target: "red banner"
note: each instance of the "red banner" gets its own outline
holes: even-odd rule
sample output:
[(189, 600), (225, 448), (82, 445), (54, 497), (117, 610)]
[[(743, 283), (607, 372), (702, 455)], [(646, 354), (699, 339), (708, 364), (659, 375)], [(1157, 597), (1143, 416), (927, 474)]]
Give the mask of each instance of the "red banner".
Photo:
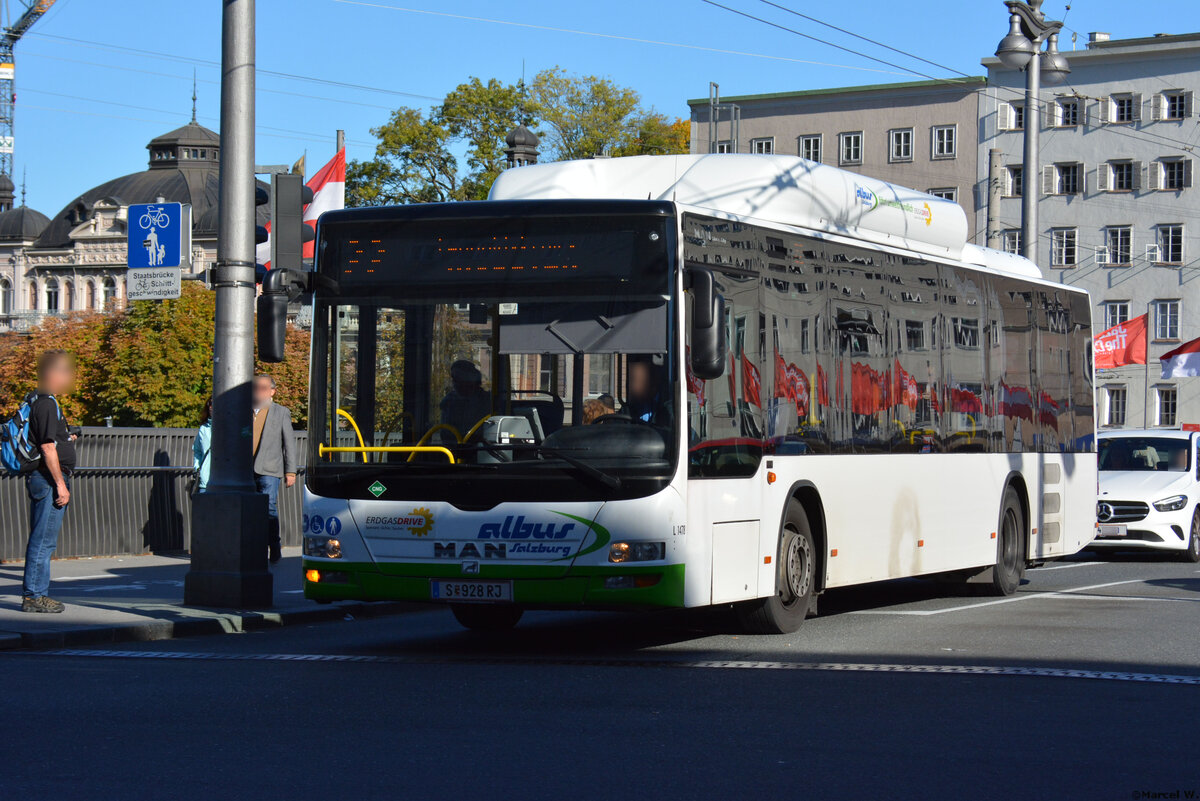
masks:
[(758, 368), (744, 353), (742, 357), (743, 373), (743, 400), (747, 403), (761, 408), (761, 374)]
[(920, 387), (914, 376), (905, 370), (897, 359), (894, 364), (895, 382), (895, 397), (897, 405), (903, 405), (913, 410), (917, 408), (920, 398)]
[(1096, 335), (1094, 339), (1094, 365), (1096, 369), (1108, 369), (1130, 364), (1146, 364), (1147, 344), (1147, 329), (1148, 315), (1145, 314), (1108, 329)]
[(688, 392), (697, 397), (698, 403), (701, 407), (705, 405), (705, 381), (697, 377), (693, 372), (691, 366), (690, 347), (686, 352), (685, 366), (686, 368), (686, 377)]
[(818, 364), (816, 368), (816, 376), (818, 403), (822, 406), (829, 407), (829, 398), (828, 381), (827, 376), (823, 368)]
[(792, 363), (787, 363), (777, 351), (775, 357), (775, 398), (786, 398), (796, 404), (798, 418), (806, 418), (808, 414), (810, 401), (810, 387), (808, 378), (804, 371)]

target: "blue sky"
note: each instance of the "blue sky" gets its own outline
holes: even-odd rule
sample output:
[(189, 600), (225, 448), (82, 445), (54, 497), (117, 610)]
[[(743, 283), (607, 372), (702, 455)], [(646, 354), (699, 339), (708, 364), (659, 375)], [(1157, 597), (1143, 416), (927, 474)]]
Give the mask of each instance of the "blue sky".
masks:
[[(979, 73), (979, 58), (991, 54), (1007, 27), (1001, 0), (912, 3), (878, 0), (839, 4), (776, 0), (780, 4), (937, 62), (948, 70), (911, 60), (789, 14), (760, 0), (718, 0), (725, 5), (846, 47), (851, 53), (778, 29), (698, 0), (527, 0), (518, 4), (489, 0), (258, 0), (258, 163), (290, 163), (307, 151), (310, 174), (333, 154), (335, 129), (346, 129), (349, 158), (368, 158), (374, 149), (369, 131), (399, 105), (426, 106), (471, 75), (513, 81), (555, 64), (575, 73), (604, 75), (638, 90), (646, 102), (665, 112), (686, 117), (686, 98), (706, 96), (710, 79), (727, 95), (911, 80), (921, 76), (868, 60), (867, 54), (936, 77)], [(28, 205), (52, 215), (81, 192), (105, 180), (146, 168), (148, 140), (190, 119), (193, 68), (198, 82), (200, 122), (217, 130), (219, 105), (220, 4), (211, 0), (60, 0), (17, 46), (16, 181), (28, 170)], [(1143, 0), (1136, 18), (1127, 17), (1116, 0), (1076, 0), (1065, 17), (1067, 50), (1074, 31), (1082, 48), (1088, 31), (1103, 30), (1121, 38), (1171, 32), (1171, 24), (1194, 17), (1192, 0)], [(1062, 20), (1066, 2), (1046, 0), (1044, 11)], [(507, 26), (468, 17), (523, 23)]]

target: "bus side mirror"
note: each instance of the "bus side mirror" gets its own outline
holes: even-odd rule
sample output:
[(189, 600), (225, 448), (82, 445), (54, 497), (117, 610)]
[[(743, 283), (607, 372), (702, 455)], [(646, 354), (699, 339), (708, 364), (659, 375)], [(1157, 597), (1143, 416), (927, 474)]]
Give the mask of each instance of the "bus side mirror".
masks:
[(725, 355), (727, 350), (725, 326), (724, 299), (717, 290), (714, 276), (711, 270), (700, 268), (693, 268), (688, 271), (693, 302), (690, 336), (690, 368), (696, 377), (705, 380), (713, 380), (722, 376), (725, 368)]
[(285, 361), (286, 322), (289, 302), (299, 298), (300, 294), (308, 288), (308, 274), (293, 270), (278, 268), (267, 272), (262, 282), (262, 291), (257, 300), (257, 334), (259, 359), (264, 362), (276, 363)]

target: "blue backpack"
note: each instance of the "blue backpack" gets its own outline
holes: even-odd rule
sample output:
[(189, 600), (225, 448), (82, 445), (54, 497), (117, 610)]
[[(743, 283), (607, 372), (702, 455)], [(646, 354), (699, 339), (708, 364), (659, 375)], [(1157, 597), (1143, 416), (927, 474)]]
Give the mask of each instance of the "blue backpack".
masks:
[(14, 474), (27, 471), (30, 466), (41, 459), (40, 449), (30, 440), (30, 418), (32, 404), (38, 399), (38, 393), (32, 392), (27, 394), (15, 413), (0, 426), (0, 461), (5, 469)]

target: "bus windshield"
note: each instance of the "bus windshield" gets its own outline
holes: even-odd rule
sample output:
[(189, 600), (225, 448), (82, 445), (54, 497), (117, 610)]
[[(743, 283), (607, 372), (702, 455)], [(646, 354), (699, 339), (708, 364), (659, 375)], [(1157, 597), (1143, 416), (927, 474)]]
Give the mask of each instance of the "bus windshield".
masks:
[[(604, 251), (601, 236), (592, 232), (591, 250), (606, 257), (580, 266), (604, 275), (604, 280), (573, 290), (571, 278), (548, 280), (540, 275), (513, 275), (514, 256), (486, 254), (486, 275), (434, 280), (428, 276), (393, 288), (384, 270), (370, 292), (358, 291), (353, 280), (343, 282), (340, 296), (317, 301), (315, 308), (310, 489), (324, 496), (448, 501), (462, 507), (489, 506), (501, 500), (604, 499), (641, 496), (659, 490), (673, 475), (677, 454), (680, 387), (674, 377), (670, 261), (630, 265), (632, 232), (615, 232), (616, 245)], [(413, 241), (395, 234), (385, 249), (411, 255), (421, 250)], [(454, 263), (428, 266), (435, 273)]]

